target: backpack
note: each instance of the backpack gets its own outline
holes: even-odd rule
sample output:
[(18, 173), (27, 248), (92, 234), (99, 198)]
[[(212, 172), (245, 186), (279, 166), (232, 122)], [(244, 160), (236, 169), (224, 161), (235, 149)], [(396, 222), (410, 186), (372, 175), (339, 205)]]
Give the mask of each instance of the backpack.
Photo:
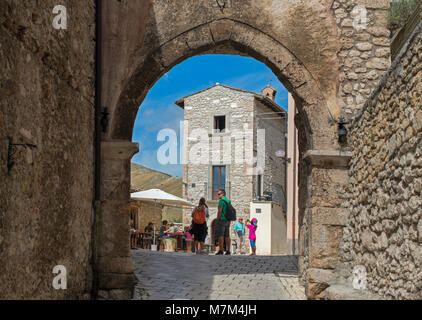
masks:
[(231, 205), (231, 203), (224, 200), (223, 201), (227, 204), (225, 216), (228, 221), (235, 221), (237, 220), (236, 216), (236, 212), (235, 208)]
[(206, 220), (205, 217), (205, 206), (202, 211), (199, 211), (198, 207), (196, 207), (195, 210), (193, 217), (193, 222), (196, 224), (204, 224)]

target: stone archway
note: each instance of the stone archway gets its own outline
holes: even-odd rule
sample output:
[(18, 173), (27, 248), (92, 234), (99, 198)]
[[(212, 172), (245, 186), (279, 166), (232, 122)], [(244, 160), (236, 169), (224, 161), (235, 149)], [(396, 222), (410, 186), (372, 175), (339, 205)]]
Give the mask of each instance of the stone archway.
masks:
[(120, 237), (128, 227), (128, 218), (130, 159), (138, 149), (136, 144), (131, 143), (132, 131), (138, 108), (149, 90), (157, 80), (175, 65), (192, 56), (208, 53), (234, 54), (252, 57), (266, 64), (293, 95), (298, 109), (297, 125), (300, 129), (300, 204), (301, 262), (300, 273), (306, 285), (308, 297), (315, 297), (327, 283), (326, 272), (332, 272), (336, 265), (338, 256), (338, 247), (341, 236), (342, 227), (345, 223), (345, 213), (340, 208), (340, 200), (335, 186), (343, 184), (347, 181), (347, 156), (339, 154), (336, 136), (336, 124), (329, 109), (329, 96), (307, 68), (287, 47), (266, 32), (247, 23), (228, 18), (218, 18), (185, 30), (174, 37), (159, 39), (158, 43), (152, 43), (135, 59), (138, 63), (132, 72), (123, 77), (120, 86), (120, 94), (109, 101), (112, 105), (110, 124), (102, 138), (101, 179), (101, 200), (96, 239), (107, 234), (105, 241), (98, 242), (96, 266), (99, 290), (124, 291), (132, 286), (133, 263), (130, 257), (129, 241)]
[(174, 66), (184, 60), (196, 55), (213, 53), (218, 54), (231, 54), (251, 57), (266, 64), (293, 95), (298, 105), (299, 113), (303, 115), (304, 120), (303, 125), (307, 127), (306, 136), (308, 143), (307, 148), (321, 149), (332, 144), (335, 139), (334, 131), (329, 134), (320, 128), (329, 126), (327, 118), (329, 119), (326, 99), (322, 93), (323, 91), (307, 69), (288, 49), (279, 42), (265, 33), (244, 23), (228, 19), (220, 19), (191, 29), (166, 42), (150, 52), (134, 71), (127, 81), (127, 85), (120, 96), (111, 119), (111, 128), (106, 136), (115, 139), (129, 140), (132, 136), (133, 125), (139, 106), (154, 83)]

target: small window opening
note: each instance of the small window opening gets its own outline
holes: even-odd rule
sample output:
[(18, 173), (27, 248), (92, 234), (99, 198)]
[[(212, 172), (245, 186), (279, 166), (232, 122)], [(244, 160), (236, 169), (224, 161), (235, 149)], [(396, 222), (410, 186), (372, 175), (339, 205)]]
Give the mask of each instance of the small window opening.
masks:
[(218, 116), (214, 117), (214, 129), (218, 132), (224, 132), (226, 128), (226, 117), (224, 116)]

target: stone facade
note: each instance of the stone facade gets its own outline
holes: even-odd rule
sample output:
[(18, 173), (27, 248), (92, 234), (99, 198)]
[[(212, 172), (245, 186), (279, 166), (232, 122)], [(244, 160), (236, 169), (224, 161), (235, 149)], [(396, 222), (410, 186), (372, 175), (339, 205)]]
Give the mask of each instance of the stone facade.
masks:
[[(82, 299), (90, 297), (92, 285), (92, 270), (90, 266), (94, 184), (94, 107), (95, 9), (94, 2), (67, 1), (67, 10), (72, 13), (67, 30), (57, 30), (52, 27), (53, 9), (58, 3), (52, 0), (46, 0), (41, 2), (5, 0), (0, 3), (0, 179), (0, 299)], [(68, 290), (57, 290), (52, 287), (53, 269), (57, 265), (66, 266), (68, 276)], [(13, 148), (15, 153), (11, 155), (10, 143), (15, 144), (24, 144)], [(7, 165), (12, 163), (9, 171)]]
[[(422, 283), (421, 265), (422, 261), (422, 208), (421, 204), (422, 168), (422, 24), (420, 24), (367, 103), (361, 114), (353, 123), (350, 139), (353, 149), (353, 156), (349, 173), (350, 181), (346, 189), (344, 206), (350, 211), (350, 217), (344, 233), (342, 247), (342, 261), (349, 271), (357, 265), (365, 265), (367, 272), (367, 285), (369, 290), (385, 298), (402, 299), (422, 299)], [(345, 278), (351, 275), (346, 273)]]
[[(275, 156), (276, 150), (285, 150), (286, 113), (270, 99), (254, 93), (228, 87), (217, 84), (215, 86), (177, 101), (179, 105), (184, 107), (186, 124), (185, 130), (184, 171), (184, 197), (196, 204), (201, 197), (206, 197), (210, 210), (209, 228), (211, 232), (211, 225), (217, 216), (217, 199), (212, 197), (212, 166), (226, 166), (226, 192), (237, 211), (238, 217), (249, 218), (250, 210), (250, 203), (255, 197), (260, 196), (257, 189), (259, 175), (262, 175), (262, 191), (272, 192), (274, 201), (285, 207), (285, 169), (283, 161)], [(265, 163), (260, 172), (247, 172), (260, 164), (250, 162), (260, 152), (258, 145), (258, 129), (265, 130), (263, 136), (265, 148)], [(226, 131), (217, 133), (214, 128), (214, 120), (215, 116), (225, 116)], [(200, 157), (197, 148), (201, 136), (209, 141), (209, 153), (201, 153), (205, 160)], [(185, 210), (184, 217), (184, 223), (189, 225), (191, 221), (191, 210)], [(278, 109), (281, 114), (275, 113), (274, 108)]]
[(343, 107), (342, 114), (347, 120), (351, 120), (362, 108), (374, 89), (378, 84), (380, 78), (390, 66), (390, 32), (387, 27), (387, 23), (389, 0), (335, 0), (332, 6), (336, 20), (341, 43), (341, 49), (338, 54), (340, 66), (340, 70), (339, 78), (342, 89), (340, 93)]
[[(286, 162), (282, 159), (276, 157), (276, 152), (280, 150), (287, 151), (287, 112), (281, 109), (277, 113), (271, 108), (260, 100), (256, 99), (254, 111), (254, 127), (258, 130), (265, 130), (265, 163), (263, 175), (263, 186), (262, 190), (265, 192), (271, 192), (273, 201), (277, 203), (282, 207), (284, 212), (286, 212), (287, 203), (286, 188)], [(253, 188), (254, 196), (260, 196), (263, 194), (257, 194), (258, 177), (256, 175)], [(259, 138), (255, 136), (254, 140), (255, 142), (254, 150), (259, 150)], [(257, 131), (253, 132), (256, 136)]]
[[(136, 229), (143, 232), (148, 223), (153, 222), (156, 226), (156, 230), (159, 230), (162, 224), (162, 218), (163, 206), (159, 204), (154, 205), (154, 203), (143, 201), (139, 201), (131, 200), (131, 208), (132, 214), (134, 213), (136, 218), (135, 219), (135, 225)], [(155, 214), (153, 213), (155, 209)], [(155, 215), (155, 220), (153, 219)]]

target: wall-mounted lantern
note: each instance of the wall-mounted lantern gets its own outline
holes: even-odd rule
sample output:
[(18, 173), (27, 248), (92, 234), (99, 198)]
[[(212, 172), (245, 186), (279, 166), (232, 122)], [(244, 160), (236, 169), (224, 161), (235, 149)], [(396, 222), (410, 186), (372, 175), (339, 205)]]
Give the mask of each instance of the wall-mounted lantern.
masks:
[(286, 155), (286, 151), (282, 150), (278, 150), (275, 152), (275, 156), (279, 159), (282, 159), (287, 162), (290, 163), (292, 162), (292, 158), (287, 158)]
[(345, 124), (349, 123), (347, 122), (345, 122), (343, 117), (340, 117), (338, 121), (338, 142), (341, 144), (345, 144), (347, 141), (347, 129), (345, 128)]
[(291, 158), (287, 158), (286, 156), (286, 152), (283, 150), (278, 150), (275, 152), (275, 156), (280, 159), (284, 160), (289, 163), (291, 163)]

